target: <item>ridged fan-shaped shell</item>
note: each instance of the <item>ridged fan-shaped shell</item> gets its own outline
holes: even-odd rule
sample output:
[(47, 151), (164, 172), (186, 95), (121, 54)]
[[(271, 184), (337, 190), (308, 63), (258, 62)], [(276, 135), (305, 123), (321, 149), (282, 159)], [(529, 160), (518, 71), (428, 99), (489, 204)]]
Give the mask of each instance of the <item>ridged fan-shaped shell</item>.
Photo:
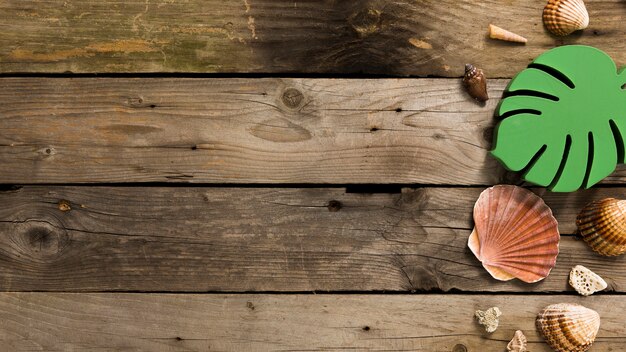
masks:
[(592, 249), (602, 255), (609, 256), (616, 256), (626, 252), (626, 200), (620, 200), (612, 198), (608, 198), (602, 200), (593, 202), (587, 205), (580, 213), (577, 218), (577, 225), (579, 231), (586, 243), (590, 245)]
[(558, 36), (564, 36), (570, 34), (575, 31), (587, 28), (589, 21), (589, 16), (584, 3), (582, 0), (549, 0), (543, 12), (543, 20), (544, 24), (549, 31)]
[(550, 209), (540, 197), (525, 189), (516, 186), (500, 185), (489, 188), (482, 192), (474, 207), (474, 217), (475, 227), (469, 239), (468, 244), (473, 253), (482, 263), (485, 269), (496, 279), (505, 281), (517, 278), (525, 282), (531, 283), (539, 281), (547, 277), (555, 264), (559, 249), (560, 236), (558, 230), (558, 224)]
[(539, 313), (536, 319), (536, 326), (538, 330), (544, 337), (546, 341), (555, 351), (562, 352), (584, 352), (588, 350), (595, 339), (600, 326), (600, 317), (598, 313), (588, 308), (575, 304), (561, 303), (548, 306)]

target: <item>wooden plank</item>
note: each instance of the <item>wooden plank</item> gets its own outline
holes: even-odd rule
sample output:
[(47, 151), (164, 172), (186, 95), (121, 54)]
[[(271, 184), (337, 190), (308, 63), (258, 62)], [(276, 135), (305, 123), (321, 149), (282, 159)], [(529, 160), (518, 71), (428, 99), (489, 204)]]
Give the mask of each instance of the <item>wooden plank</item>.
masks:
[[(278, 295), (86, 294), (0, 293), (0, 340), (10, 351), (66, 351), (70, 350), (93, 351), (111, 350), (156, 351), (341, 351), (348, 350), (371, 351), (478, 351), (504, 351), (515, 330), (522, 329), (529, 340), (529, 351), (551, 351), (534, 329), (535, 315), (546, 305), (563, 302), (578, 303), (597, 311), (601, 317), (601, 328), (592, 350), (596, 352), (621, 350), (626, 343), (626, 329), (623, 323), (623, 311), (626, 307), (626, 297), (607, 295), (584, 298), (570, 296), (394, 295)], [(498, 305), (503, 312), (498, 330), (488, 335), (473, 319), (475, 309), (483, 309)]]
[[(0, 183), (167, 182), (222, 183), (406, 183), (462, 185), (503, 183), (516, 180), (517, 176), (509, 174), (488, 154), (492, 141), (493, 112), (507, 80), (492, 80), (490, 84), (492, 99), (486, 107), (479, 106), (462, 91), (458, 80), (432, 79), (347, 80), (343, 79), (105, 79), (97, 78), (71, 79), (5, 78), (1, 81), (0, 104)], [(620, 169), (608, 182), (622, 182), (626, 169)]]
[[(626, 63), (623, 37), (626, 32), (626, 24), (623, 20), (623, 3), (619, 0), (596, 1), (587, 3), (591, 19), (590, 27), (581, 33), (563, 38), (552, 37), (543, 27), (541, 17), (544, 1), (524, 0), (501, 1), (487, 0), (480, 3), (470, 0), (412, 1), (359, 0), (353, 1), (212, 0), (160, 1), (142, 0), (126, 1), (106, 0), (70, 1), (4, 0), (0, 6), (1, 29), (0, 46), (0, 72), (265, 72), (370, 73), (418, 75), (461, 76), (464, 63), (473, 62), (484, 68), (490, 77), (511, 77), (546, 49), (565, 44), (588, 44), (605, 50), (621, 64)], [(528, 37), (528, 45), (516, 45), (487, 39), (487, 27), (491, 22)]]
[[(25, 187), (0, 193), (0, 280), (1, 291), (148, 291), (221, 292), (279, 291), (288, 292), (331, 291), (410, 291), (573, 292), (566, 282), (570, 269), (581, 263), (604, 277), (609, 284), (608, 291), (623, 292), (626, 285), (626, 257), (606, 258), (593, 253), (583, 241), (571, 236), (562, 237), (557, 265), (547, 280), (531, 285), (515, 281), (503, 283), (491, 278), (466, 246), (472, 226), (472, 208), (481, 188), (440, 188), (406, 189), (401, 194), (364, 194), (346, 193), (341, 189), (297, 189), (150, 187)], [(559, 222), (562, 233), (573, 233), (575, 215), (586, 202), (610, 196), (626, 198), (626, 188), (600, 188), (584, 192), (565, 194), (544, 193)]]

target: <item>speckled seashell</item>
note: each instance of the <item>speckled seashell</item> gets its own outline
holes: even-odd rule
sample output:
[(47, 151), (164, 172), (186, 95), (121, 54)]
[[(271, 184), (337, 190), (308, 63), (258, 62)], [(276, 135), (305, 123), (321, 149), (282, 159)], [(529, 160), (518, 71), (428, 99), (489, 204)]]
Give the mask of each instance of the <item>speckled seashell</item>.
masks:
[(491, 307), (485, 311), (477, 310), (475, 312), (475, 316), (478, 320), (479, 324), (484, 325), (486, 332), (491, 333), (495, 332), (498, 327), (499, 323), (499, 317), (503, 314), (498, 307)]
[(490, 38), (495, 39), (512, 42), (521, 43), (526, 43), (527, 39), (519, 35), (499, 27), (491, 24), (489, 26), (489, 34)]
[(560, 237), (558, 229), (558, 224), (550, 209), (541, 198), (524, 188), (508, 185), (500, 185), (489, 188), (482, 192), (474, 207), (474, 219), (475, 227), (468, 241), (468, 245), (474, 254), (482, 263), (484, 268), (496, 279), (505, 281), (517, 278), (528, 283), (537, 282), (547, 277), (556, 263), (556, 258), (558, 254)]
[(580, 294), (584, 296), (588, 296), (593, 294), (593, 293), (601, 291), (607, 288), (607, 283), (601, 277), (585, 267), (581, 265), (576, 265), (571, 271), (569, 277), (569, 284)]
[(487, 89), (486, 79), (483, 71), (470, 64), (465, 64), (465, 72), (463, 82), (469, 95), (478, 101), (483, 102), (489, 100)]
[(583, 0), (549, 0), (543, 12), (543, 21), (546, 28), (552, 33), (558, 36), (564, 36), (570, 34), (575, 31), (587, 28), (589, 23), (589, 16), (584, 3)]
[(527, 339), (521, 330), (517, 330), (514, 335), (514, 336), (507, 346), (507, 351), (510, 352), (527, 352)]
[(544, 337), (548, 345), (558, 352), (583, 352), (588, 351), (595, 339), (600, 326), (600, 317), (598, 313), (592, 310), (577, 304), (561, 303), (548, 306), (539, 313), (536, 319), (536, 326), (538, 330)]
[(626, 200), (619, 200), (612, 198), (609, 198), (590, 203), (581, 211), (577, 218), (577, 223), (578, 229), (584, 240), (592, 249), (602, 255), (609, 256), (615, 256), (620, 255), (626, 252)]

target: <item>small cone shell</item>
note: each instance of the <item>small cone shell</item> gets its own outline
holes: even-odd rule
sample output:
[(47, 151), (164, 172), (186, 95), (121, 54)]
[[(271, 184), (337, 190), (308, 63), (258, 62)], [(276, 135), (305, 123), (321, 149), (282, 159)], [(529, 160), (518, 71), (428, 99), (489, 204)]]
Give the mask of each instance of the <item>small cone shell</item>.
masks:
[(495, 39), (512, 42), (522, 43), (526, 43), (527, 39), (519, 35), (506, 30), (491, 24), (489, 26), (489, 34), (490, 38)]
[(505, 281), (517, 278), (528, 283), (537, 282), (547, 277), (556, 263), (556, 259), (558, 254), (560, 237), (558, 229), (558, 224), (550, 209), (539, 196), (521, 187), (506, 185), (500, 185), (489, 188), (482, 192), (474, 207), (473, 215), (475, 227), (468, 241), (468, 246), (474, 254), (482, 263), (484, 268), (497, 280)]
[(558, 352), (583, 352), (588, 351), (595, 339), (600, 326), (600, 317), (597, 312), (577, 304), (560, 303), (548, 306), (539, 313), (536, 319), (536, 325), (537, 329), (544, 337), (548, 345)]
[(584, 3), (583, 0), (549, 0), (543, 12), (543, 21), (546, 28), (555, 35), (560, 36), (564, 36), (572, 33), (575, 31), (587, 28), (589, 23), (589, 16)]
[(588, 296), (596, 292), (602, 291), (608, 287), (607, 283), (601, 277), (585, 267), (581, 265), (577, 265), (571, 270), (569, 278), (569, 284), (580, 294), (584, 296)]
[(517, 330), (514, 335), (514, 336), (507, 346), (507, 351), (510, 352), (527, 352), (527, 339), (521, 330)]
[(584, 240), (595, 251), (602, 255), (609, 256), (615, 256), (620, 255), (626, 252), (626, 200), (619, 200), (612, 198), (602, 200), (590, 203), (580, 213), (577, 218), (577, 223), (578, 229)]
[(477, 68), (470, 64), (466, 64), (465, 69), (465, 74), (463, 80), (464, 84), (469, 95), (478, 101), (483, 102), (487, 101), (489, 99), (487, 89), (486, 79), (482, 70)]

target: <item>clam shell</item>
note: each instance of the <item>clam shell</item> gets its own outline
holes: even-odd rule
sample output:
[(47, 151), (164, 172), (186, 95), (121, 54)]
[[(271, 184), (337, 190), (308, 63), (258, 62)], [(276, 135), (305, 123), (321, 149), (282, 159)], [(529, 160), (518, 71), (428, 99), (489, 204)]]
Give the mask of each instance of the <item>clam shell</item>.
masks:
[(517, 278), (528, 283), (538, 282), (548, 276), (551, 270), (555, 265), (559, 249), (560, 236), (558, 230), (558, 224), (550, 209), (540, 197), (525, 189), (516, 186), (500, 185), (489, 188), (482, 192), (474, 207), (474, 217), (475, 227), (468, 241), (468, 245), (474, 254), (482, 263), (484, 268), (496, 279), (505, 281)]
[(514, 336), (507, 346), (507, 351), (510, 352), (527, 352), (527, 339), (521, 330), (517, 330), (514, 335)]
[(465, 74), (463, 80), (464, 84), (469, 95), (475, 99), (481, 102), (487, 101), (489, 99), (487, 90), (486, 79), (482, 70), (477, 68), (470, 64), (465, 64)]
[(569, 277), (569, 284), (580, 294), (584, 296), (588, 296), (596, 292), (602, 291), (608, 287), (607, 283), (601, 277), (585, 267), (581, 265), (576, 265), (571, 271)]
[(570, 34), (575, 31), (587, 28), (589, 21), (589, 16), (584, 3), (582, 0), (549, 0), (543, 12), (543, 21), (546, 28), (552, 33), (558, 36), (564, 36)]
[(489, 34), (490, 38), (495, 39), (512, 42), (522, 43), (526, 43), (527, 39), (519, 35), (506, 30), (494, 25), (490, 24), (489, 27)]
[(602, 200), (590, 203), (581, 211), (577, 218), (577, 223), (578, 229), (584, 240), (595, 251), (602, 255), (609, 256), (616, 256), (626, 252), (626, 200), (619, 200), (612, 198), (608, 198)]
[(583, 352), (588, 350), (595, 339), (600, 326), (600, 317), (598, 313), (581, 305), (565, 303), (561, 303), (548, 306), (539, 313), (536, 319), (536, 326), (538, 330), (543, 336), (548, 344), (556, 351), (561, 352)]

